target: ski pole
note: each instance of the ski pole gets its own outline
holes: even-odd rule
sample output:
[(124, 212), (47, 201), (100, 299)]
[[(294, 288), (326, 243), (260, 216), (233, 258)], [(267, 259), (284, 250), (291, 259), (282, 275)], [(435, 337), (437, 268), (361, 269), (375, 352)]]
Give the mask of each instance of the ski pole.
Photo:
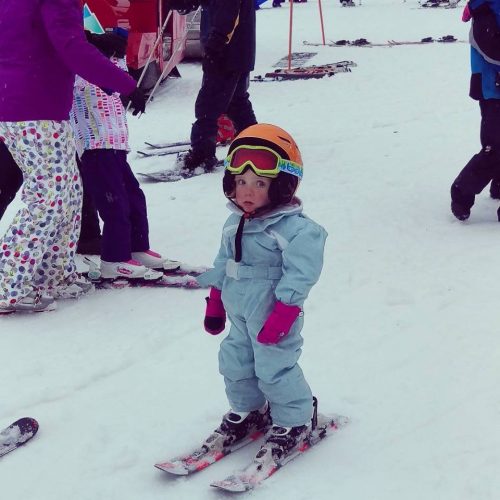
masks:
[[(142, 82), (144, 78), (150, 62), (159, 44), (163, 37), (163, 34), (166, 28), (167, 24), (169, 20), (172, 15), (173, 10), (170, 10), (166, 17), (151, 51), (148, 57), (143, 70), (137, 82), (137, 87), (139, 87)], [(131, 103), (129, 102), (127, 106), (126, 111), (128, 111), (130, 107)]]
[[(171, 56), (166, 63), (163, 71), (149, 95), (146, 105), (152, 100), (153, 96), (156, 91), (158, 87), (162, 82), (165, 76), (166, 71), (169, 67), (170, 62), (174, 59), (174, 57), (181, 48), (184, 43), (178, 43), (176, 47)], [(198, 7), (190, 21), (186, 26), (186, 38), (188, 32), (191, 28), (195, 21), (197, 15), (201, 7)]]
[(289, 37), (288, 58), (288, 70), (292, 69), (291, 68), (292, 50), (292, 41), (293, 19), (293, 0), (290, 0), (290, 6), (289, 27)]
[(324, 26), (322, 10), (322, 5), (321, 0), (318, 0), (319, 9), (320, 17), (321, 30), (322, 36), (322, 40), (324, 46), (326, 44), (325, 39)]

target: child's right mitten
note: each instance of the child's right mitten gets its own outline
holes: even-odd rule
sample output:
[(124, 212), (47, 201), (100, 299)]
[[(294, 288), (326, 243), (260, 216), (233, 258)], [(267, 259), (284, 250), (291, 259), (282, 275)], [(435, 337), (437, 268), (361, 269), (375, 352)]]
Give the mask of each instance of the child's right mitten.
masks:
[(226, 316), (225, 308), (221, 299), (221, 291), (216, 288), (211, 287), (209, 297), (206, 297), (207, 304), (204, 322), (204, 327), (207, 332), (213, 335), (216, 335), (222, 332), (225, 328)]

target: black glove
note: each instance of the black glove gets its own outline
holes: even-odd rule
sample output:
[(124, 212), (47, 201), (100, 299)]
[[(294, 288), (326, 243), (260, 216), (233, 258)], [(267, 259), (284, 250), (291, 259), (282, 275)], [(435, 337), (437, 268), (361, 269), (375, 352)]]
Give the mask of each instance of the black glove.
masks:
[(113, 55), (119, 58), (125, 57), (127, 46), (127, 38), (111, 32), (107, 32), (102, 34), (95, 34), (85, 30), (87, 41), (97, 48), (108, 58), (112, 57)]
[(167, 2), (168, 8), (178, 11), (180, 15), (185, 15), (198, 9), (200, 5), (200, 0), (171, 0)]
[(223, 68), (227, 37), (226, 36), (216, 32), (212, 32), (209, 36), (204, 48), (204, 55), (202, 65), (204, 71), (217, 71)]
[(133, 109), (132, 113), (134, 117), (140, 113), (145, 113), (146, 102), (146, 98), (143, 91), (137, 87), (130, 95), (126, 96), (121, 96), (122, 103), (126, 106), (130, 103), (131, 107)]

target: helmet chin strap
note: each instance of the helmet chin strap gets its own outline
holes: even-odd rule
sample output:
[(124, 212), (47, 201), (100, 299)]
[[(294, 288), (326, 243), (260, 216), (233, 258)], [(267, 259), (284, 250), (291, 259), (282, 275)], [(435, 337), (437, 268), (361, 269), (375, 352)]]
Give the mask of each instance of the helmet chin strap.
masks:
[(246, 220), (261, 214), (273, 208), (271, 205), (267, 205), (264, 207), (262, 207), (251, 213), (246, 212), (233, 200), (235, 199), (230, 199), (231, 202), (241, 210), (243, 211), (236, 233), (235, 238), (235, 262), (240, 262), (242, 258), (242, 238), (244, 225)]

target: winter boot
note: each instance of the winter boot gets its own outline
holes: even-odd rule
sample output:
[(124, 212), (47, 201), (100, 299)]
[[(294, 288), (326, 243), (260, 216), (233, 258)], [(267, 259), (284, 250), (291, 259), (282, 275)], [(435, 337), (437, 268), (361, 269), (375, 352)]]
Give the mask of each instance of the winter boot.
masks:
[(39, 291), (34, 289), (32, 292), (13, 303), (0, 302), (0, 314), (22, 313), (43, 312), (51, 311), (56, 309), (56, 304), (54, 298)]
[[(264, 444), (257, 454), (256, 458), (261, 459), (271, 454), (273, 460), (278, 464), (284, 461), (299, 448), (301, 447), (308, 438), (312, 428), (308, 425), (301, 425), (303, 426), (290, 427), (273, 426), (268, 433)], [(268, 456), (267, 459), (272, 458)]]
[(459, 189), (455, 183), (451, 186), (451, 210), (454, 216), (459, 220), (463, 221), (469, 218), (470, 214), (470, 210), (474, 204), (475, 196), (469, 194), (465, 194)]
[(262, 408), (249, 412), (235, 412), (231, 411), (224, 415), (222, 422), (219, 426), (206, 440), (203, 446), (210, 450), (223, 449), (237, 443), (247, 437), (260, 430), (264, 431), (271, 425), (270, 408), (267, 402)]
[(129, 278), (144, 278), (147, 271), (146, 267), (136, 260), (132, 259), (125, 262), (109, 262), (101, 260), (100, 270), (101, 272), (101, 277), (107, 279), (122, 278), (120, 277)]
[(500, 179), (494, 179), (491, 181), (490, 188), (490, 197), (497, 200), (500, 200)]
[(94, 286), (90, 280), (83, 276), (76, 274), (63, 283), (49, 292), (55, 299), (77, 299), (94, 291)]
[(217, 164), (217, 158), (213, 155), (207, 155), (197, 151), (191, 148), (190, 150), (184, 153), (179, 153), (176, 162), (175, 167), (184, 171), (191, 172), (195, 171), (198, 168), (202, 168), (204, 171), (209, 172), (213, 170)]
[(179, 269), (181, 263), (177, 261), (167, 259), (161, 256), (160, 254), (150, 249), (144, 252), (132, 252), (132, 258), (140, 263), (144, 266), (148, 268), (155, 269), (161, 269), (171, 271)]

